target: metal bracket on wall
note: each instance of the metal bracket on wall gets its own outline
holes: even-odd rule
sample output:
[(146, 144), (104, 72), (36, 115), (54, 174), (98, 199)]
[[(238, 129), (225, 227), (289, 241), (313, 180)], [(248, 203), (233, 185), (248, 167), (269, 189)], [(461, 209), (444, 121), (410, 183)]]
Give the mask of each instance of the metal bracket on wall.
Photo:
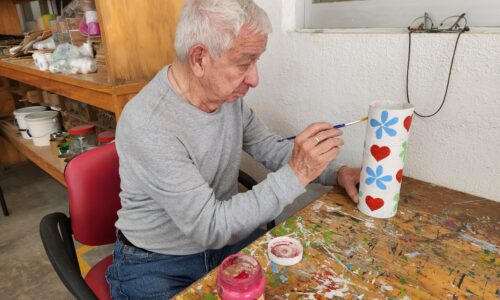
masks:
[(413, 33), (455, 33), (462, 32), (470, 30), (467, 24), (466, 12), (462, 14), (448, 17), (441, 21), (438, 26), (434, 26), (434, 22), (429, 15), (429, 13), (425, 12), (424, 16), (418, 17), (411, 22), (410, 26), (408, 26), (408, 30)]

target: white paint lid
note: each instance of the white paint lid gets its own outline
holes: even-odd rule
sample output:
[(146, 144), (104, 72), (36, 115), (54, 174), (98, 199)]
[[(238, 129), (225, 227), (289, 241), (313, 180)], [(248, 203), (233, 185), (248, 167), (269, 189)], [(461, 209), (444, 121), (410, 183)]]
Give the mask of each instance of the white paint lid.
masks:
[(51, 120), (58, 117), (59, 112), (55, 111), (41, 111), (43, 112), (39, 112), (31, 113), (25, 117), (26, 122), (31, 123), (34, 121), (40, 121)]
[(302, 260), (303, 254), (303, 247), (301, 243), (297, 240), (289, 237), (278, 237), (271, 240), (268, 245), (268, 256), (274, 263), (285, 266), (289, 266), (294, 265), (298, 263)]
[(19, 116), (33, 113), (38, 112), (44, 111), (48, 108), (44, 106), (29, 106), (31, 107), (26, 107), (18, 109), (17, 109), (12, 113), (16, 116)]

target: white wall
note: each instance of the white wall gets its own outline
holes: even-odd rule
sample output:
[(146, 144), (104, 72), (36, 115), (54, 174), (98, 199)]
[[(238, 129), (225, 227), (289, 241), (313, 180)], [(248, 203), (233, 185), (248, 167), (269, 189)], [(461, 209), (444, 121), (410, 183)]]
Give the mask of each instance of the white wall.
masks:
[[(273, 32), (270, 37), (267, 50), (259, 62), (261, 81), (259, 87), (252, 90), (246, 98), (247, 102), (267, 124), (271, 129), (280, 134), (287, 135), (298, 133), (310, 123), (316, 121), (329, 121), (333, 123), (354, 120), (367, 113), (369, 103), (376, 100), (406, 101), (405, 88), (408, 36), (403, 30), (394, 32), (347, 32), (311, 33), (295, 31), (295, 2), (291, 0), (256, 0), (268, 12), (273, 24)], [(428, 119), (414, 117), (404, 175), (418, 179), (495, 200), (500, 200), (500, 32), (479, 33), (474, 31), (463, 35), (458, 47), (447, 100), (441, 112), (435, 117)], [(456, 34), (421, 34), (414, 36), (413, 43), (410, 85), (410, 94), (418, 111), (422, 113), (432, 112), (438, 107), (443, 95)], [(361, 163), (365, 125), (344, 129), (345, 145), (338, 160), (356, 166)], [(262, 169), (244, 159), (244, 168), (261, 179), (264, 175)]]

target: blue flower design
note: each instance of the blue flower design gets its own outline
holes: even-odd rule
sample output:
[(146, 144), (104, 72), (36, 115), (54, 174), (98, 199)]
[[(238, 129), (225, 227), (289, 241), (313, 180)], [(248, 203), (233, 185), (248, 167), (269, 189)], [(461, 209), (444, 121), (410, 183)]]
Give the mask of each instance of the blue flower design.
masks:
[(366, 184), (369, 185), (376, 183), (377, 187), (382, 190), (387, 190), (387, 186), (383, 183), (385, 182), (389, 182), (394, 178), (390, 175), (382, 176), (383, 174), (383, 168), (382, 166), (378, 166), (376, 170), (376, 172), (371, 168), (370, 167), (366, 167), (366, 172), (368, 176), (365, 181)]
[(376, 131), (376, 135), (377, 139), (381, 139), (382, 137), (383, 131), (390, 136), (394, 136), (397, 134), (396, 130), (395, 130), (389, 127), (399, 122), (397, 117), (392, 118), (391, 120), (387, 121), (388, 117), (388, 112), (384, 110), (381, 114), (381, 118), (380, 123), (378, 120), (374, 119), (370, 119), (370, 125), (373, 127), (379, 127)]

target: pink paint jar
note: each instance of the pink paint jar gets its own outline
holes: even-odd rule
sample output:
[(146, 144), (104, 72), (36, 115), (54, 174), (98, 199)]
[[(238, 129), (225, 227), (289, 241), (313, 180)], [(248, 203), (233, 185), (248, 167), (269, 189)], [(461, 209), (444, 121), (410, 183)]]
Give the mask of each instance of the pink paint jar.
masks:
[(220, 265), (217, 278), (217, 290), (219, 295), (223, 300), (252, 299), (264, 299), (266, 280), (259, 263), (254, 257), (241, 253), (237, 253), (226, 258)]

